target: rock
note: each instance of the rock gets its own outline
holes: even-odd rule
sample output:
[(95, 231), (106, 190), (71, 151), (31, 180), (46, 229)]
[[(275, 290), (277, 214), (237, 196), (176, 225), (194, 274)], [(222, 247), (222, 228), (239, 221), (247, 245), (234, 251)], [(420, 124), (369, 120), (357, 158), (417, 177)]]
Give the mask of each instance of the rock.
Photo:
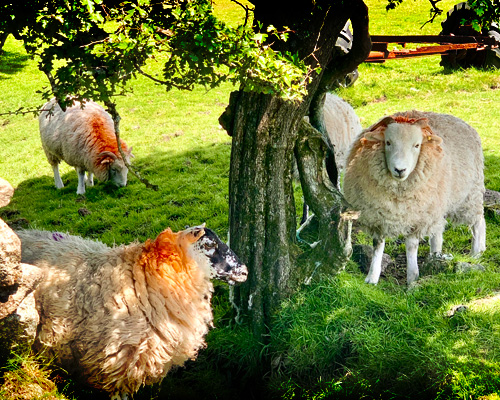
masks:
[(445, 313), (445, 316), (449, 318), (454, 317), (455, 315), (463, 313), (467, 311), (468, 309), (469, 308), (465, 305), (455, 305), (449, 310)]
[(3, 363), (8, 359), (11, 351), (14, 350), (18, 353), (26, 351), (33, 345), (36, 335), (37, 327), (39, 323), (39, 315), (36, 309), (34, 294), (31, 293), (23, 299), (15, 311), (6, 317), (0, 320), (0, 361)]
[[(18, 237), (4, 221), (0, 219), (0, 361), (6, 361), (12, 349), (21, 350), (27, 349), (33, 344), (39, 319), (34, 298), (33, 291), (41, 280), (42, 274), (40, 268), (26, 264), (21, 264), (21, 243)], [(0, 206), (4, 206), (9, 203), (14, 191), (9, 183), (0, 178)]]
[[(372, 258), (373, 258), (373, 247), (368, 245), (363, 245), (357, 244), (353, 246), (352, 260), (356, 262), (360, 267), (361, 271), (367, 274), (369, 270)], [(394, 264), (394, 263), (389, 255), (384, 253), (382, 259), (382, 273), (384, 273), (389, 265)]]
[(448, 254), (428, 254), (421, 262), (419, 259), (420, 271), (421, 276), (429, 275), (433, 275), (444, 272), (452, 272), (452, 267), (450, 262), (453, 258), (453, 256)]
[(455, 267), (455, 272), (458, 273), (467, 273), (473, 271), (479, 271), (483, 272), (485, 271), (485, 267), (479, 264), (473, 264), (465, 262), (458, 262)]
[(492, 190), (486, 189), (484, 196), (484, 208), (488, 210), (490, 210), (497, 215), (500, 215), (500, 193)]
[(1, 178), (0, 179), (0, 207), (4, 207), (10, 203), (10, 199), (11, 199), (14, 193), (14, 190), (12, 186), (5, 180)]
[(21, 273), (20, 269), (21, 255), (21, 242), (17, 236), (4, 221), (0, 219), (0, 287), (11, 286), (20, 279)]
[(42, 272), (38, 267), (27, 264), (20, 264), (21, 277), (15, 284), (10, 287), (10, 292), (7, 298), (0, 303), (0, 320), (15, 312), (26, 296), (30, 294), (36, 287), (42, 279)]

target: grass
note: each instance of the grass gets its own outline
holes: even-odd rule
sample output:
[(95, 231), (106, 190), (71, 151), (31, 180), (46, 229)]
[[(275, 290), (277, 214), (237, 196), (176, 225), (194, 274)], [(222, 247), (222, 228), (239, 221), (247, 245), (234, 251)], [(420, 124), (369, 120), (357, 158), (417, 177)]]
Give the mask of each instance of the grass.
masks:
[[(326, 275), (287, 300), (275, 317), (268, 343), (264, 346), (243, 326), (234, 325), (227, 286), (217, 285), (213, 303), (216, 328), (208, 336), (208, 346), (195, 362), (169, 375), (163, 384), (143, 389), (135, 399), (245, 398), (274, 396), (285, 398), (374, 398), (497, 399), (500, 392), (499, 321), (500, 303), (495, 295), (499, 290), (500, 234), (499, 217), (487, 213), (487, 249), (480, 260), (469, 259), (470, 233), (464, 226), (446, 230), (444, 250), (455, 257), (447, 269), (424, 277), (412, 291), (389, 274), (378, 286), (366, 286), (356, 264), (350, 263), (346, 272), (334, 277)], [(0, 217), (11, 225), (63, 231), (94, 238), (111, 245), (153, 237), (168, 225), (175, 229), (204, 222), (225, 239), (227, 230), (228, 176), (231, 138), (219, 127), (218, 119), (228, 102), (231, 85), (208, 91), (200, 87), (191, 92), (165, 91), (140, 76), (131, 82), (131, 92), (118, 98), (123, 140), (133, 147), (134, 163), (144, 176), (161, 188), (156, 192), (147, 189), (131, 176), (127, 187), (116, 190), (102, 182), (88, 189), (85, 197), (76, 196), (77, 174), (65, 164), (60, 170), (66, 187), (59, 191), (54, 188), (52, 172), (39, 143), (37, 120), (31, 115), (0, 115), (0, 174), (17, 188), (12, 203), (0, 211)], [(500, 138), (497, 133), (500, 122), (500, 74), (496, 71), (469, 69), (450, 72), (439, 66), (439, 56), (359, 66), (360, 77), (354, 86), (337, 92), (354, 106), (365, 127), (385, 114), (412, 108), (454, 114), (474, 126), (481, 135), (485, 157), (485, 181), (487, 188), (500, 191)], [(10, 37), (0, 58), (0, 113), (42, 105), (38, 91), (47, 84), (35, 61), (28, 58), (19, 43)], [(406, 0), (398, 10), (386, 13), (384, 0), (369, 0), (372, 34), (439, 34), (439, 22), (418, 29), (428, 18), (429, 3)], [(29, 355), (7, 368), (0, 391), (0, 398), (16, 398), (16, 388), (30, 382), (25, 369), (43, 365)], [(75, 387), (71, 381), (63, 379), (59, 395), (52, 386), (45, 388), (45, 398), (87, 398), (95, 395)], [(485, 273), (452, 274), (455, 261), (479, 262), (487, 268)], [(242, 17), (242, 11), (228, 0), (216, 2), (220, 16), (232, 21)], [(404, 253), (404, 246), (397, 240), (389, 240), (386, 249), (393, 257)], [(445, 314), (459, 303), (468, 306), (468, 311), (448, 318)], [(444, 0), (438, 4), (447, 11), (456, 2)], [(369, 238), (360, 233), (356, 241), (369, 244)], [(153, 61), (147, 71), (154, 73), (158, 67)], [(419, 254), (424, 255), (429, 246), (423, 243)]]

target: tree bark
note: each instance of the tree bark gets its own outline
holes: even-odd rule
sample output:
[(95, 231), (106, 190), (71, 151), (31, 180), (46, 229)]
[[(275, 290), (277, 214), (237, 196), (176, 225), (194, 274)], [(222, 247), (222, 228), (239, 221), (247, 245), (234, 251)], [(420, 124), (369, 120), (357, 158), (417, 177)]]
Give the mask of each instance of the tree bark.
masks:
[[(254, 334), (263, 341), (272, 316), (282, 300), (307, 279), (310, 268), (298, 268), (295, 262), (299, 252), (296, 243), (296, 220), (292, 181), (294, 150), (298, 136), (298, 129), (318, 90), (324, 93), (328, 90), (328, 82), (322, 80), (324, 72), (328, 70), (328, 81), (344, 71), (333, 62), (333, 50), (337, 36), (353, 12), (367, 15), (367, 9), (362, 0), (351, 0), (348, 5), (342, 1), (296, 1), (293, 8), (285, 2), (282, 7), (273, 6), (273, 11), (267, 2), (255, 1), (255, 20), (278, 27), (289, 27), (294, 33), (286, 43), (277, 43), (276, 50), (296, 52), (312, 66), (322, 66), (321, 74), (315, 74), (308, 87), (309, 93), (302, 102), (287, 102), (274, 96), (241, 91), (232, 93), (229, 106), (219, 120), (233, 138), (232, 145), (229, 184), (229, 219), (231, 247), (245, 262), (249, 268), (249, 280), (234, 291), (234, 301), (240, 314), (252, 323)], [(341, 259), (345, 260), (345, 237), (337, 231), (341, 223), (341, 198), (330, 193), (321, 207), (327, 218), (323, 223), (323, 231), (332, 236), (320, 247), (323, 255), (334, 263)], [(351, 57), (350, 66), (360, 62), (366, 57), (356, 50), (357, 57)], [(312, 202), (319, 211), (318, 202), (311, 198)], [(305, 188), (304, 192), (313, 193), (314, 189)], [(311, 180), (301, 179), (304, 184)], [(363, 32), (367, 36), (367, 27)]]
[(259, 336), (263, 334), (271, 313), (277, 306), (283, 295), (289, 291), (294, 261), (294, 244), (296, 220), (292, 183), (293, 150), (296, 134), (296, 127), (304, 111), (294, 104), (269, 95), (239, 92), (233, 99), (237, 101), (236, 113), (233, 117), (230, 186), (230, 205), (229, 212), (231, 245), (251, 268), (249, 283), (236, 289), (235, 302), (253, 323), (255, 333)]

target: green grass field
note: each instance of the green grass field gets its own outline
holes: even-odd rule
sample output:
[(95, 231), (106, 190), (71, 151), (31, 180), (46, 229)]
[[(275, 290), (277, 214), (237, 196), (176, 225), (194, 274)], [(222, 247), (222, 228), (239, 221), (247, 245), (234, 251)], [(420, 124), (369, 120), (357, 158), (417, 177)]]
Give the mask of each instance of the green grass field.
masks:
[[(135, 399), (246, 398), (252, 392), (284, 398), (329, 398), (498, 399), (500, 392), (500, 271), (500, 217), (487, 213), (487, 250), (479, 260), (469, 259), (470, 233), (466, 227), (450, 228), (445, 233), (444, 251), (455, 256), (448, 270), (423, 277), (416, 288), (409, 290), (390, 275), (377, 286), (366, 286), (358, 267), (353, 262), (339, 276), (324, 276), (286, 301), (270, 328), (270, 342), (263, 348), (245, 327), (233, 324), (227, 286), (217, 285), (213, 304), (216, 328), (208, 335), (208, 347), (196, 361), (168, 376), (163, 384), (141, 390)], [(60, 191), (55, 188), (51, 168), (43, 154), (38, 133), (38, 120), (32, 115), (7, 115), (10, 110), (38, 108), (43, 102), (37, 91), (48, 85), (43, 74), (38, 71), (36, 60), (28, 59), (20, 43), (9, 37), (0, 61), (0, 176), (17, 188), (12, 203), (0, 211), (0, 217), (13, 226), (64, 231), (101, 240), (110, 245), (151, 238), (170, 225), (174, 230), (204, 222), (225, 239), (228, 225), (228, 177), (231, 138), (220, 127), (217, 119), (227, 105), (232, 86), (226, 85), (208, 91), (200, 87), (191, 92), (168, 91), (140, 76), (131, 82), (131, 91), (117, 100), (121, 118), (122, 137), (133, 149), (133, 163), (159, 190), (148, 190), (130, 174), (128, 186), (117, 190), (102, 182), (87, 190), (85, 197), (76, 196), (77, 177), (73, 169), (63, 164), (60, 172), (66, 187)], [(470, 69), (446, 72), (439, 64), (439, 57), (431, 57), (359, 66), (360, 77), (354, 86), (337, 92), (354, 106), (365, 127), (388, 113), (410, 109), (450, 113), (468, 122), (479, 131), (484, 147), (486, 188), (500, 191), (500, 71)], [(397, 10), (386, 13), (384, 0), (369, 0), (371, 34), (438, 34), (443, 16), (419, 30), (428, 17), (429, 3), (407, 0)], [(28, 357), (9, 365), (0, 393), (0, 399), (18, 399), (15, 388), (25, 384), (36, 360)], [(59, 390), (47, 385), (44, 398), (89, 398), (90, 393), (74, 386), (69, 380), (57, 378)], [(217, 13), (234, 24), (243, 14), (228, 0), (217, 3)], [(451, 271), (456, 260), (480, 263), (487, 269), (482, 273), (457, 274)], [(404, 246), (391, 239), (386, 249), (393, 257), (404, 253)], [(457, 304), (468, 305), (468, 311), (448, 318), (446, 313)], [(444, 0), (438, 5), (447, 11), (457, 2)], [(153, 61), (147, 67), (152, 74), (161, 67)], [(422, 256), (429, 248), (424, 243), (420, 250)], [(300, 209), (300, 191), (297, 187), (297, 205)], [(363, 234), (356, 240), (369, 243)]]

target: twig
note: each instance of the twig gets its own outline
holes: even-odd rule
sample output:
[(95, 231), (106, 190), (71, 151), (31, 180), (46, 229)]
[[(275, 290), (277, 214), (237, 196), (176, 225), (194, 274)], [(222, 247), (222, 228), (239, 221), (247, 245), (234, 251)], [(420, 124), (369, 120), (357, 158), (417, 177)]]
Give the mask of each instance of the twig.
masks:
[(156, 82), (163, 85), (171, 85), (178, 89), (183, 90), (187, 90), (191, 91), (192, 89), (191, 87), (187, 86), (179, 85), (172, 82), (169, 82), (158, 79), (143, 71), (137, 63), (134, 63), (134, 67), (136, 68), (139, 73)]
[(139, 181), (143, 183), (146, 187), (156, 191), (160, 188), (157, 185), (150, 183), (147, 179), (142, 177), (136, 169), (127, 161), (126, 156), (121, 146), (120, 134), (120, 130), (119, 125), (121, 118), (116, 109), (116, 104), (108, 100), (104, 102), (107, 108), (107, 110), (110, 114), (114, 122), (115, 134), (117, 142), (118, 151), (122, 157), (123, 161), (126, 166)]
[(44, 109), (39, 107), (35, 109), (30, 109), (23, 111), (24, 107), (20, 107), (18, 110), (14, 111), (9, 111), (4, 113), (0, 113), (0, 116), (20, 115), (31, 114), (35, 116), (41, 112), (46, 111), (50, 112), (53, 109)]
[(252, 12), (255, 10), (243, 4), (236, 0), (230, 0), (233, 2), (241, 6), (245, 11), (245, 21), (243, 25), (244, 26), (246, 26), (248, 21), (249, 16), (249, 12), (252, 11)]
[(435, 19), (437, 16), (442, 14), (443, 10), (437, 7), (436, 4), (442, 0), (429, 0), (432, 6), (432, 9), (430, 10), (431, 18), (423, 24), (420, 28), (421, 30), (426, 24), (430, 23), (433, 23)]

